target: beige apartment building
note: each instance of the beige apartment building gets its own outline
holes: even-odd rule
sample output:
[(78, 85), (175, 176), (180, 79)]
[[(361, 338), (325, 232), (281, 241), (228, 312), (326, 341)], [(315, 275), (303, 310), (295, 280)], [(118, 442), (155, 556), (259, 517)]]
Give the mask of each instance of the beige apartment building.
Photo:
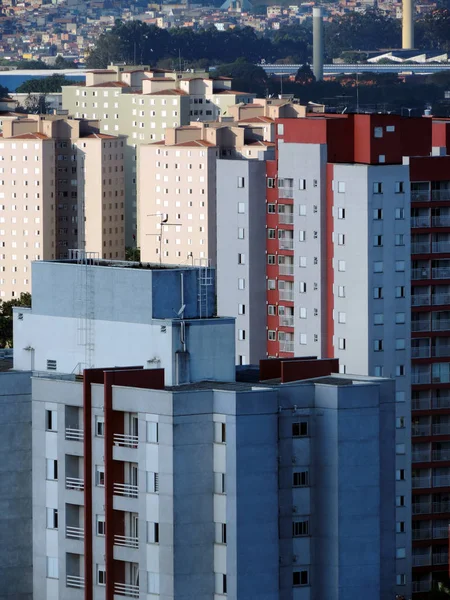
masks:
[(20, 292), (30, 292), (30, 269), (32, 261), (67, 258), (70, 249), (82, 249), (93, 252), (104, 258), (123, 259), (125, 250), (124, 233), (124, 139), (98, 133), (98, 123), (50, 116), (29, 115), (29, 117), (4, 120), (0, 147), (0, 298), (5, 300), (20, 296)]
[(102, 133), (127, 136), (127, 143), (125, 152), (126, 238), (127, 245), (134, 245), (133, 235), (139, 234), (137, 219), (139, 213), (136, 169), (137, 149), (140, 145), (164, 141), (167, 129), (187, 125), (192, 121), (214, 121), (222, 115), (227, 116), (230, 107), (237, 103), (251, 103), (256, 94), (231, 90), (231, 80), (227, 78), (212, 78), (206, 73), (164, 71), (143, 66), (134, 67), (119, 65), (86, 73), (86, 85), (63, 87), (63, 107), (73, 118), (100, 119)]

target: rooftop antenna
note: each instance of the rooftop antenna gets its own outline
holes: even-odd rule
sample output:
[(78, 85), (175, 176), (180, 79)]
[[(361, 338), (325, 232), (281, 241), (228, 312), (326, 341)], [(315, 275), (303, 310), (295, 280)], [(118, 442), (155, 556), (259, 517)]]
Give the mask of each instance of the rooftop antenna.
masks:
[(145, 235), (159, 236), (159, 261), (160, 267), (162, 264), (162, 245), (163, 227), (176, 226), (180, 224), (173, 224), (168, 222), (168, 215), (164, 215), (163, 213), (156, 213), (147, 215), (149, 217), (155, 216), (161, 219), (159, 223), (160, 227), (160, 231), (159, 234), (147, 234)]

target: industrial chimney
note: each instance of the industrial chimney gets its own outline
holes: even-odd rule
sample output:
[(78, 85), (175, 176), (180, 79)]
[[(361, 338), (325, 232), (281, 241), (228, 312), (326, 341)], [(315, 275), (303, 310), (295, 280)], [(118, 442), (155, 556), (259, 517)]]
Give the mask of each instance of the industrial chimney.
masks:
[(402, 49), (414, 49), (414, 19), (413, 15), (414, 5), (414, 0), (402, 0)]
[(316, 80), (319, 81), (323, 79), (323, 56), (324, 52), (323, 47), (323, 13), (321, 8), (317, 7), (313, 7), (313, 70)]

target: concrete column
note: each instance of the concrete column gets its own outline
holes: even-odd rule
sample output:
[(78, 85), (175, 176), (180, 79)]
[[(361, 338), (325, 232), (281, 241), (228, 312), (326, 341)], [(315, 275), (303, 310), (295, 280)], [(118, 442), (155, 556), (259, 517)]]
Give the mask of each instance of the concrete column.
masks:
[(319, 81), (323, 79), (323, 57), (324, 53), (323, 46), (323, 13), (321, 8), (315, 7), (313, 9), (313, 70), (316, 80)]
[(402, 49), (414, 49), (414, 20), (413, 16), (414, 6), (414, 0), (402, 0), (402, 9), (403, 13), (402, 18)]

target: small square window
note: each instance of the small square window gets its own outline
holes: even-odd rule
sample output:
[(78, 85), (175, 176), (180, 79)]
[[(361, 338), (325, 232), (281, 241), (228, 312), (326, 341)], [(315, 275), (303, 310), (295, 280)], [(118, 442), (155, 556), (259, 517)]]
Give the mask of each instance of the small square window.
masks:
[(397, 559), (401, 559), (406, 558), (406, 549), (404, 548), (397, 548), (396, 551), (396, 557)]
[(345, 193), (346, 189), (346, 183), (339, 180), (337, 188), (338, 193)]
[[(406, 473), (405, 469), (397, 469), (396, 472), (396, 481), (404, 481), (406, 478)], [(397, 444), (396, 446), (401, 446), (401, 444)]]
[(379, 352), (383, 351), (383, 340), (381, 339), (375, 339), (373, 343), (373, 347), (375, 352)]
[(373, 245), (377, 247), (383, 246), (383, 236), (381, 235), (375, 235), (373, 239)]
[(271, 341), (276, 341), (276, 332), (273, 330), (269, 330), (268, 333), (268, 340)]
[(105, 469), (103, 465), (97, 465), (95, 469), (95, 475), (96, 485), (100, 487), (104, 487), (105, 483)]
[(341, 207), (338, 207), (338, 219), (345, 219), (346, 215), (346, 209)]
[(104, 515), (97, 515), (96, 520), (96, 532), (97, 536), (101, 536), (101, 537), (105, 536), (106, 532), (105, 517)]
[(102, 586), (106, 586), (106, 570), (104, 566), (97, 565), (97, 585)]
[(399, 521), (397, 522), (396, 523), (396, 533), (405, 533), (406, 530), (405, 523), (404, 521)]
[(395, 219), (398, 220), (404, 220), (405, 218), (405, 212), (404, 208), (396, 208), (395, 211)]
[(246, 313), (246, 309), (245, 304), (239, 304), (238, 307), (238, 314), (241, 315), (245, 315)]
[(404, 182), (402, 181), (398, 181), (400, 182), (395, 182), (395, 193), (404, 193)]
[(395, 271), (398, 272), (404, 272), (405, 270), (405, 260), (395, 261)]
[(406, 450), (405, 448), (405, 444), (403, 443), (399, 443), (401, 444), (396, 444), (396, 454), (399, 455), (405, 454)]
[(276, 205), (274, 204), (268, 204), (267, 207), (267, 212), (270, 214), (275, 214), (276, 212)]
[(374, 313), (373, 318), (374, 316), (374, 325), (383, 325), (384, 323), (384, 313)]
[(397, 338), (395, 342), (395, 346), (396, 350), (404, 350), (406, 347), (406, 342), (404, 338)]
[(383, 297), (383, 288), (381, 287), (374, 287), (373, 290), (373, 298), (376, 299), (382, 299)]
[(373, 212), (373, 219), (376, 220), (382, 220), (383, 218), (383, 210), (381, 209), (374, 209)]
[(401, 496), (396, 496), (396, 507), (402, 507), (406, 506), (405, 497), (404, 495), (399, 495)]
[(374, 261), (373, 269), (374, 273), (382, 273), (383, 271), (383, 262), (381, 261), (376, 261), (375, 263)]
[(241, 202), (239, 202), (238, 205), (238, 213), (241, 214), (245, 214), (245, 203)]
[(398, 246), (403, 246), (404, 244), (404, 235), (402, 234), (396, 234), (395, 237), (395, 245)]
[(339, 260), (338, 263), (338, 271), (340, 272), (344, 272), (346, 269), (346, 262), (343, 260)]
[(345, 350), (346, 348), (346, 339), (344, 338), (338, 338), (338, 349), (341, 350)]
[(301, 422), (296, 422), (292, 423), (292, 437), (307, 437), (308, 435), (308, 422), (306, 421), (299, 421)]
[(404, 312), (399, 312), (395, 314), (395, 323), (398, 324), (404, 324), (405, 322), (406, 316)]
[(307, 570), (303, 570), (299, 571), (294, 571), (293, 574), (293, 586), (305, 586), (309, 585), (309, 574)]
[(297, 472), (293, 472), (293, 487), (305, 487), (309, 485), (309, 472), (307, 471), (301, 471)]
[(338, 312), (338, 323), (345, 324), (346, 322), (346, 313), (344, 312)]
[(395, 291), (395, 297), (398, 298), (405, 298), (405, 286), (396, 286)]
[(373, 193), (376, 194), (382, 194), (383, 192), (383, 186), (382, 182), (374, 182), (373, 185)]
[(397, 574), (396, 577), (396, 584), (399, 585), (406, 585), (406, 574)]
[(300, 179), (299, 182), (299, 189), (302, 190), (306, 190), (306, 179)]

